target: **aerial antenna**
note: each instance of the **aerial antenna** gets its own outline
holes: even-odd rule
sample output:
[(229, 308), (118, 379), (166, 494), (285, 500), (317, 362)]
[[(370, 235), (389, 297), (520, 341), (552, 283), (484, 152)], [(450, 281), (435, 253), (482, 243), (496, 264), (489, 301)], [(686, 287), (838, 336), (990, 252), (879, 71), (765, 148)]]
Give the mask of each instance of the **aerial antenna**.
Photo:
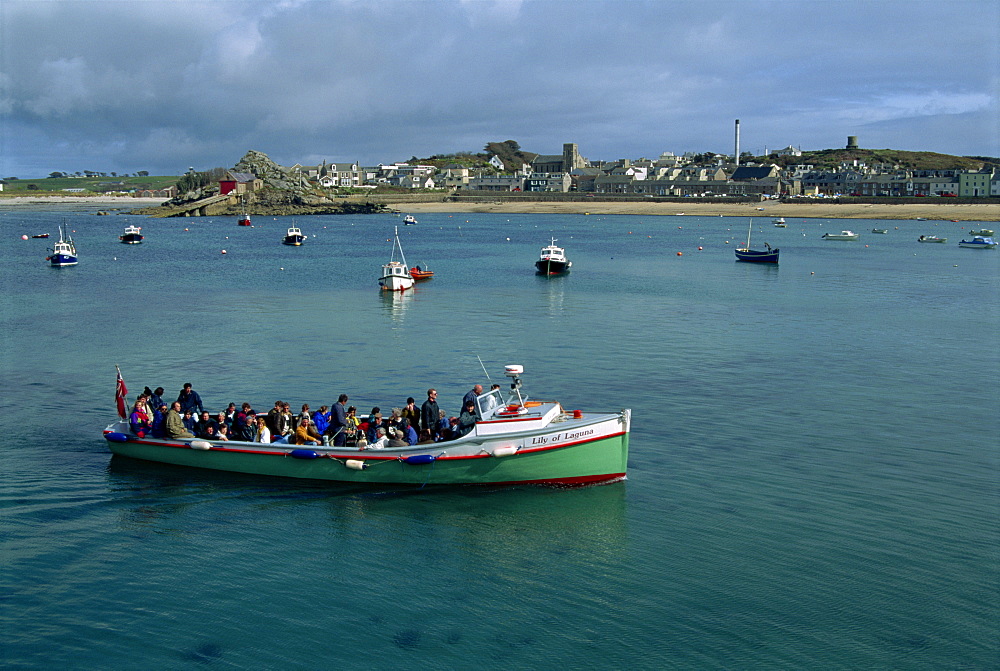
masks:
[(485, 366), (482, 361), (478, 354), (477, 359), (481, 365), (488, 380), (492, 381)]

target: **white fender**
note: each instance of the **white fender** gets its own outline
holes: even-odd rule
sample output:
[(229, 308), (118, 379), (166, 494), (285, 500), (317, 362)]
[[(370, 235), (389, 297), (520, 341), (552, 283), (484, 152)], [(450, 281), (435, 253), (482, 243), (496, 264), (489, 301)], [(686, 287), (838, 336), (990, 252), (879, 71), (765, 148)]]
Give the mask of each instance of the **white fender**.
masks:
[(495, 457), (501, 457), (510, 456), (516, 454), (519, 448), (520, 447), (514, 446), (510, 446), (508, 447), (502, 447), (494, 449), (491, 454)]
[(195, 440), (190, 443), (190, 447), (193, 449), (206, 451), (211, 449), (212, 446), (209, 442), (201, 440)]
[(369, 466), (365, 461), (361, 460), (355, 460), (349, 459), (345, 461), (346, 467), (353, 470), (358, 470), (360, 471), (365, 469)]

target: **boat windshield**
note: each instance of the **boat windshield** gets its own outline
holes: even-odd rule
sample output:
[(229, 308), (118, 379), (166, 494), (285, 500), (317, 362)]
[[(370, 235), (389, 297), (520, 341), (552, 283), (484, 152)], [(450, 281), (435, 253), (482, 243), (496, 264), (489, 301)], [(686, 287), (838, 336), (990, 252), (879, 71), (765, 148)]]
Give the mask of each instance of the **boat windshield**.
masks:
[(496, 389), (481, 394), (476, 398), (477, 414), (480, 418), (491, 416), (494, 408), (504, 405), (500, 390)]

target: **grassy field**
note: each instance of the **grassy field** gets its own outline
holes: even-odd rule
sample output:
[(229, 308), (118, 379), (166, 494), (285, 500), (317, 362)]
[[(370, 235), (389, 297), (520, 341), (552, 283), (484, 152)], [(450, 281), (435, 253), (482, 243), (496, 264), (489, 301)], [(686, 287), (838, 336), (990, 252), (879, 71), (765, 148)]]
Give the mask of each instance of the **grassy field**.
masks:
[(29, 195), (33, 193), (48, 193), (57, 192), (69, 195), (82, 188), (84, 194), (98, 194), (114, 192), (126, 192), (141, 189), (161, 189), (177, 184), (179, 176), (148, 176), (144, 177), (120, 176), (118, 177), (71, 177), (28, 179), (5, 179), (2, 193), (9, 195)]

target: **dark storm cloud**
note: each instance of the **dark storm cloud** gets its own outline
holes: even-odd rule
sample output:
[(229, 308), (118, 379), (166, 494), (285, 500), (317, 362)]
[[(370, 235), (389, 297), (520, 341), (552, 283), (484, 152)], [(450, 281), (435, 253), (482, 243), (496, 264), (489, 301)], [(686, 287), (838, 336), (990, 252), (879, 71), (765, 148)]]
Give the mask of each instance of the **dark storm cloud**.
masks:
[(53, 170), (140, 170), (173, 175), (189, 167), (231, 166), (248, 149), (262, 150), (281, 163), (359, 160), (369, 165), (446, 152), (481, 149), (486, 141), (516, 139), (528, 150), (556, 154), (564, 142), (576, 142), (590, 159), (653, 156), (663, 151), (732, 151), (732, 120), (741, 118), (744, 149), (756, 152), (793, 144), (810, 150), (843, 145), (847, 135), (858, 135), (863, 146), (999, 155), (997, 85), (1000, 6), (988, 0), (941, 3), (884, 0), (880, 2), (652, 2), (585, 1), (465, 2), (23, 2), (7, 0), (0, 7), (0, 145), (2, 175), (43, 175)]

